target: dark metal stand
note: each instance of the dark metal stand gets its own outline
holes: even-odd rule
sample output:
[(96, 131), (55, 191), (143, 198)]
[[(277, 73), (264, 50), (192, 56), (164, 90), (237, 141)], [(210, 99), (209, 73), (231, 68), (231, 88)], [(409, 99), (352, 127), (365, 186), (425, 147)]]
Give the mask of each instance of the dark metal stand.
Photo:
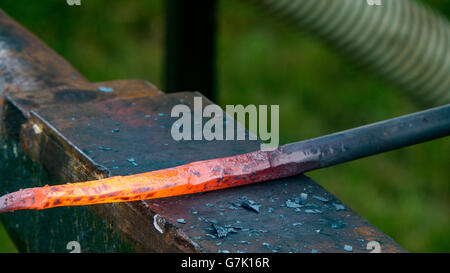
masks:
[(198, 91), (210, 99), (215, 101), (215, 43), (216, 21), (216, 0), (210, 0), (202, 1), (198, 0), (166, 0), (166, 39), (164, 91), (168, 92), (189, 91)]

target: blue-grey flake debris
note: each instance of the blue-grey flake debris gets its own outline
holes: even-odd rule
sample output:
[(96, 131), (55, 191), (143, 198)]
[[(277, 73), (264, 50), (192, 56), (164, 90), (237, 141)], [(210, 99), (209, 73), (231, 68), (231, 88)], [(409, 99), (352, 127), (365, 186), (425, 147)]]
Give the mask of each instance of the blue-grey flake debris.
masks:
[(129, 158), (126, 160), (134, 166), (138, 166), (138, 164), (136, 163), (134, 158)]
[(111, 93), (114, 92), (114, 89), (110, 87), (103, 86), (99, 86), (98, 89), (99, 91), (107, 93)]
[(317, 209), (305, 209), (305, 213), (310, 214), (317, 214), (322, 213), (322, 211)]
[(240, 204), (236, 202), (232, 202), (232, 206), (237, 207), (241, 207), (241, 204)]
[(216, 224), (212, 224), (212, 226), (214, 229), (218, 238), (222, 238), (227, 236), (230, 233), (236, 233), (237, 231), (232, 228), (226, 228), (222, 226)]
[(241, 230), (244, 228), (242, 226), (238, 224), (238, 225), (231, 226), (235, 229), (237, 229)]
[(304, 205), (306, 206), (304, 207), (309, 208), (319, 208), (320, 206), (314, 203), (308, 203)]
[(246, 196), (241, 196), (238, 198), (242, 201), (247, 201), (248, 199), (248, 197)]
[(294, 209), (299, 208), (302, 206), (296, 203), (291, 201), (292, 200), (287, 200), (285, 203), (286, 207), (291, 208), (296, 208)]
[(341, 221), (335, 221), (337, 222), (333, 222), (331, 225), (331, 228), (336, 229), (340, 229), (344, 227), (345, 227), (346, 223), (345, 223)]
[(177, 222), (182, 224), (186, 224), (186, 221), (182, 218), (176, 220)]
[(262, 206), (258, 204), (251, 200), (249, 200), (241, 203), (241, 207), (242, 207), (250, 211), (252, 211), (258, 213), (260, 212), (260, 207)]
[(345, 245), (344, 248), (344, 250), (348, 252), (352, 252), (353, 249), (352, 246), (348, 245)]
[(99, 151), (100, 150), (106, 151), (110, 151), (113, 149), (111, 148), (102, 146), (98, 146)]
[(333, 201), (332, 205), (335, 207), (336, 211), (345, 210), (345, 206), (341, 205), (342, 204), (334, 203)]
[(231, 233), (237, 233), (237, 230), (232, 227), (230, 227), (229, 229), (228, 227), (228, 232)]
[(249, 230), (250, 233), (265, 233), (268, 231), (266, 230), (262, 230), (251, 228)]
[(327, 203), (329, 200), (323, 197), (315, 195), (314, 195), (311, 197), (322, 202)]
[(210, 203), (206, 203), (205, 206), (208, 207), (214, 207), (215, 205)]
[(294, 227), (298, 226), (302, 226), (304, 224), (301, 222), (296, 222), (292, 224)]
[(300, 197), (294, 198), (294, 202), (298, 203), (296, 204), (300, 204), (302, 205), (306, 204), (308, 196), (308, 194), (306, 193), (302, 193), (301, 192)]

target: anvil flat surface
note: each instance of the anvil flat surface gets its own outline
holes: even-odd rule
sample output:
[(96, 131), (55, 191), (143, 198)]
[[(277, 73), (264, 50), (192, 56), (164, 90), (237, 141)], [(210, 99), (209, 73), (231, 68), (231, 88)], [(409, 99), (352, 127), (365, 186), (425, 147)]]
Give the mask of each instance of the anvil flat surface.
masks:
[[(403, 251), (393, 240), (378, 230), (311, 179), (302, 175), (295, 177), (206, 193), (109, 205), (94, 205), (94, 211), (115, 225), (116, 229), (133, 245), (138, 245), (137, 250), (149, 251), (256, 252), (345, 252), (344, 245), (352, 246), (352, 252), (370, 252), (366, 248), (368, 241), (379, 241), (383, 252), (394, 252)], [(175, 118), (170, 118), (170, 112), (173, 106), (180, 103), (193, 106), (193, 97), (201, 94), (188, 92), (167, 95), (160, 92), (153, 92), (147, 96), (115, 96), (98, 91), (94, 88), (81, 90), (59, 88), (37, 92), (16, 92), (8, 96), (7, 103), (30, 117), (29, 121), (22, 126), (21, 141), (31, 157), (40, 162), (63, 183), (78, 178), (72, 174), (80, 171), (97, 173), (97, 177), (112, 175), (128, 175), (171, 167), (195, 161), (234, 155), (259, 149), (260, 141), (174, 141), (169, 133)], [(248, 202), (259, 205), (259, 212), (246, 208), (242, 204)], [(307, 194), (307, 200), (300, 204), (294, 203), (300, 199), (302, 193)], [(35, 134), (36, 125), (44, 131), (41, 135)]]
[[(125, 80), (97, 83), (91, 83), (66, 61), (0, 10), (0, 106), (3, 102), (0, 159), (0, 195), (23, 188), (102, 178), (111, 175), (127, 175), (170, 167), (194, 161), (238, 154), (259, 149), (259, 141), (206, 141), (174, 142), (169, 133), (173, 120), (169, 116), (171, 107), (175, 104), (192, 102), (193, 93), (165, 94), (146, 81)], [(392, 240), (346, 206), (342, 211), (338, 200), (308, 177), (301, 175), (292, 178), (206, 193), (153, 200), (75, 207), (62, 207), (39, 211), (20, 211), (0, 215), (3, 223), (21, 251), (69, 252), (65, 245), (70, 241), (79, 241), (83, 252), (151, 251), (156, 252), (277, 252), (343, 252), (345, 245), (352, 246), (352, 252), (366, 252), (367, 242), (374, 240), (380, 243), (382, 252), (399, 252), (404, 250)], [(261, 206), (258, 213), (240, 206), (249, 199)], [(299, 209), (291, 208), (299, 197), (302, 193), (308, 194), (308, 200)], [(114, 88), (114, 92), (106, 93), (98, 89), (102, 86)], [(3, 103), (4, 94), (9, 95)]]

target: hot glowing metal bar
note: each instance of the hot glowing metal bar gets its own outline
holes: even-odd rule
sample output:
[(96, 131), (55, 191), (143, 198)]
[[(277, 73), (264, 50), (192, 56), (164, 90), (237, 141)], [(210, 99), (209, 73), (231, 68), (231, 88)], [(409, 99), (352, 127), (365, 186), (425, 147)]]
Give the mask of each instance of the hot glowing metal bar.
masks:
[(285, 145), (274, 151), (257, 151), (240, 155), (196, 162), (172, 168), (128, 176), (119, 176), (93, 181), (25, 189), (0, 197), (0, 212), (4, 212), (25, 209), (43, 209), (62, 206), (88, 205), (92, 204), (140, 200), (173, 196), (215, 190), (297, 175), (315, 169), (326, 167), (433, 139), (450, 135), (450, 104), (428, 110), (356, 128), (313, 139)]

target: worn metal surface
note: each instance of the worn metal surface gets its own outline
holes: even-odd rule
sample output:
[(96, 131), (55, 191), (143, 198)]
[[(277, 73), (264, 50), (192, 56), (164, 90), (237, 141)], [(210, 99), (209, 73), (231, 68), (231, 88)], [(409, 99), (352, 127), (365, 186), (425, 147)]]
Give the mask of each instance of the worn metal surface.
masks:
[[(395, 243), (349, 209), (336, 210), (341, 202), (304, 175), (293, 178), (246, 187), (178, 197), (107, 205), (94, 206), (94, 210), (114, 223), (116, 228), (129, 236), (132, 245), (138, 245), (140, 249), (160, 251), (169, 249), (165, 245), (174, 245), (173, 249), (181, 251), (199, 251), (216, 252), (220, 251), (273, 252), (345, 251), (343, 245), (352, 245), (355, 251), (366, 251), (366, 243), (374, 239), (381, 242), (385, 251), (401, 250)], [(38, 107), (39, 101), (20, 103), (29, 95), (25, 92), (9, 95), (7, 105), (30, 114), (29, 121), (22, 126), (21, 142), (30, 155), (45, 166), (53, 174), (57, 175), (60, 181), (74, 181), (73, 173), (96, 170), (99, 174), (104, 169), (111, 175), (127, 175), (176, 166), (194, 161), (228, 156), (258, 149), (259, 141), (191, 141), (175, 142), (170, 135), (170, 129), (175, 119), (170, 117), (170, 109), (181, 102), (191, 104), (196, 93), (182, 93), (133, 98), (112, 98), (106, 93), (104, 99), (96, 98), (89, 101), (62, 104), (56, 99), (51, 103), (44, 99), (44, 105)], [(259, 208), (259, 213), (245, 208), (246, 202)], [(296, 203), (303, 193), (308, 194), (307, 200), (301, 204)], [(136, 230), (136, 226), (147, 228), (145, 234)], [(139, 210), (142, 215), (134, 215), (128, 212)], [(42, 133), (36, 134), (35, 127), (42, 128)], [(122, 207), (118, 214), (113, 207)]]
[(21, 26), (15, 22), (0, 9), (0, 87), (0, 94), (7, 90), (14, 91), (20, 86), (21, 91), (30, 90), (35, 90), (79, 82), (88, 82), (83, 76), (66, 61)]
[[(170, 127), (173, 121), (169, 116), (171, 107), (181, 102), (190, 102), (195, 93), (163, 94), (150, 84), (137, 81), (90, 84), (62, 59), (0, 13), (0, 23), (7, 26), (7, 35), (2, 34), (0, 57), (2, 81), (0, 87), (9, 94), (3, 109), (2, 123), (4, 138), (2, 159), (14, 163), (2, 169), (0, 195), (21, 187), (31, 187), (100, 178), (112, 175), (126, 175), (175, 166), (194, 161), (244, 153), (259, 149), (258, 141), (197, 141), (177, 143), (170, 136)], [(206, 252), (230, 251), (263, 252), (328, 252), (344, 252), (344, 245), (351, 245), (353, 252), (366, 251), (366, 244), (373, 240), (379, 241), (384, 252), (404, 251), (393, 240), (372, 226), (309, 178), (301, 176), (244, 187), (172, 198), (81, 207), (56, 208), (43, 211), (23, 211), (0, 215), (21, 251), (63, 251), (68, 240), (78, 240), (85, 251), (97, 252), (106, 251)], [(29, 157), (42, 165), (35, 165), (29, 161)], [(27, 170), (21, 170), (22, 161)], [(302, 193), (308, 194), (304, 202)], [(35, 57), (33, 51), (43, 56)]]

